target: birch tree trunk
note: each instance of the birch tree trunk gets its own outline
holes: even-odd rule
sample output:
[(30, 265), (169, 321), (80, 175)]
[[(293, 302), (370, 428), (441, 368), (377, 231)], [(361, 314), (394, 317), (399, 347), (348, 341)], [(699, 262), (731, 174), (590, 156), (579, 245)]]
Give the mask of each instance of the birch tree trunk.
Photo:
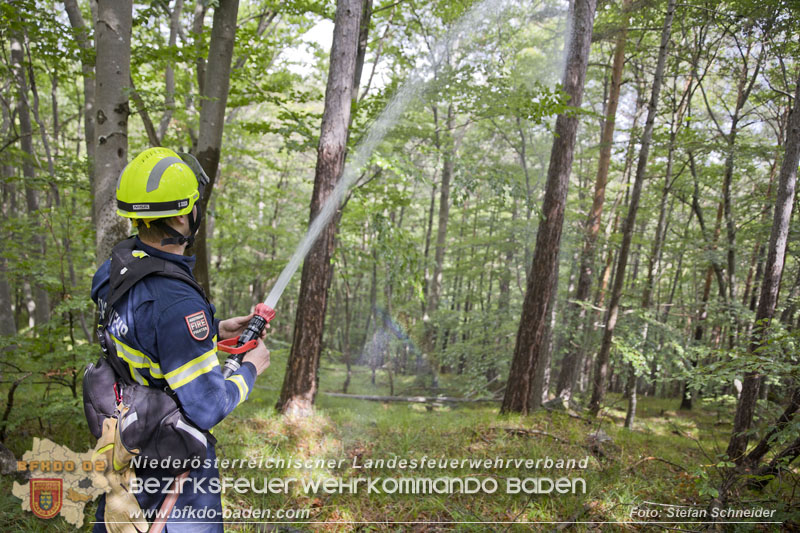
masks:
[[(292, 345), (280, 397), (276, 407), (285, 414), (306, 416), (311, 413), (318, 386), (318, 374), (328, 290), (332, 271), (331, 258), (334, 246), (335, 224), (332, 220), (323, 231), (304, 261)], [(332, 192), (344, 169), (351, 108), (352, 91), (360, 27), (362, 0), (338, 0), (326, 92), (309, 220), (313, 221)]]
[(130, 61), (132, 19), (132, 0), (98, 0), (98, 17), (95, 30), (96, 52), (96, 126), (94, 180), (93, 194), (94, 204), (93, 209), (96, 228), (96, 261), (98, 265), (108, 258), (112, 247), (128, 235), (130, 228), (128, 220), (116, 215), (116, 187), (119, 176), (127, 163), (128, 141), (127, 123), (129, 114)]
[[(542, 209), (543, 217), (538, 229), (536, 246), (527, 282), (526, 292), (511, 367), (501, 411), (526, 413), (531, 409), (530, 398), (537, 365), (541, 356), (547, 348), (548, 311), (552, 299), (556, 296), (553, 287), (553, 279), (557, 274), (558, 259), (568, 185), (578, 125), (578, 117), (561, 114), (557, 117)], [(569, 96), (568, 105), (575, 107), (581, 106), (585, 77), (591, 41), (596, 0), (576, 0), (563, 81), (563, 89)]]

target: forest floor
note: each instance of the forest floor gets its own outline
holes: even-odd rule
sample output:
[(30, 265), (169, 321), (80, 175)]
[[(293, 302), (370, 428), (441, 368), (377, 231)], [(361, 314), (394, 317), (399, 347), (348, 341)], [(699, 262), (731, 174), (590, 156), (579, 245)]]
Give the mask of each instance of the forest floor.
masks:
[[(581, 419), (581, 414), (540, 410), (528, 416), (500, 416), (498, 403), (421, 404), (396, 402), (387, 403), (318, 395), (315, 416), (295, 421), (278, 416), (274, 409), (286, 359), (285, 350), (275, 350), (272, 365), (248, 400), (215, 429), (218, 457), (233, 459), (285, 458), (335, 460), (335, 468), (222, 468), (222, 477), (253, 478), (258, 489), (266, 478), (297, 478), (289, 494), (228, 491), (222, 498), (226, 510), (262, 509), (282, 510), (309, 509), (309, 516), (270, 525), (226, 524), (226, 530), (261, 531), (434, 531), (453, 528), (464, 531), (568, 530), (701, 530), (702, 524), (644, 525), (631, 516), (633, 508), (657, 508), (649, 502), (705, 509), (709, 500), (708, 492), (718, 481), (714, 465), (730, 434), (733, 405), (730, 399), (714, 402), (704, 401), (692, 411), (679, 411), (677, 399), (640, 398), (636, 430), (623, 430), (626, 402), (611, 394), (604, 416), (597, 420)], [(368, 494), (363, 483), (357, 493), (303, 492), (301, 483), (328, 478), (359, 478), (409, 478), (471, 477), (481, 482), (493, 477), (499, 484), (496, 492), (437, 494)], [(62, 414), (18, 423), (5, 442), (18, 457), (31, 446), (33, 436), (46, 437), (81, 453), (92, 446), (78, 402), (67, 401)], [(586, 469), (504, 468), (355, 468), (374, 460), (394, 457), (410, 459), (432, 458), (465, 459), (574, 459), (587, 461)], [(756, 501), (777, 512), (771, 519), (784, 525), (728, 524), (728, 531), (777, 530), (797, 524), (798, 498), (791, 480), (785, 483), (772, 482), (763, 493), (739, 494), (740, 501)], [(73, 527), (60, 517), (45, 522), (20, 511), (20, 501), (10, 494), (11, 478), (2, 475), (0, 485), (0, 531), (74, 531)], [(561, 477), (585, 479), (585, 492), (558, 494), (506, 494), (510, 478)], [(386, 375), (379, 371), (373, 386), (368, 368), (355, 366), (349, 394), (389, 395)], [(341, 392), (345, 369), (324, 361), (319, 390)], [(413, 377), (396, 376), (394, 386), (396, 395), (416, 394)], [(440, 394), (458, 396), (444, 375)], [(31, 398), (31, 404), (50, 404), (61, 391), (53, 391), (47, 399)], [(95, 504), (86, 506), (85, 529), (93, 518)], [(599, 430), (611, 440), (599, 443), (589, 435)]]

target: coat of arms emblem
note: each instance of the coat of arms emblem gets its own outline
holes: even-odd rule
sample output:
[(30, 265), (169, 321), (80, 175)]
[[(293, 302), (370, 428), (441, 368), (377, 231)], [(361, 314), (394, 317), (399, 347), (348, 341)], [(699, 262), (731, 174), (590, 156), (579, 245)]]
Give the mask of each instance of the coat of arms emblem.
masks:
[(31, 510), (38, 518), (49, 519), (55, 517), (60, 511), (62, 506), (63, 486), (63, 479), (51, 478), (53, 479), (30, 479), (30, 504)]

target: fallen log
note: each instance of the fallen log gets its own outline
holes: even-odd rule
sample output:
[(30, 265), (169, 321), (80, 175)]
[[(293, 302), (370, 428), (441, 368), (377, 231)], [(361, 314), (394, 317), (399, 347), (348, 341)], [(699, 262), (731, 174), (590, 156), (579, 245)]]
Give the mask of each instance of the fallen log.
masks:
[(414, 396), (388, 396), (366, 395), (360, 395), (321, 391), (321, 394), (328, 396), (371, 401), (388, 402), (425, 403), (435, 403), (439, 402), (446, 403), (469, 403), (492, 402), (500, 402), (500, 399), (488, 398), (482, 398), (474, 399), (466, 398), (446, 397), (442, 396), (436, 397)]

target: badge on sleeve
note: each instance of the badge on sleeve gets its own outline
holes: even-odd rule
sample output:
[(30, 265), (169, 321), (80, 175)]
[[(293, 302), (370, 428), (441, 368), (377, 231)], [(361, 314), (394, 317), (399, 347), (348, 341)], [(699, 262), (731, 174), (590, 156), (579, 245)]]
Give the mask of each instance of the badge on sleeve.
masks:
[(195, 340), (200, 341), (204, 340), (208, 337), (210, 328), (204, 311), (201, 311), (185, 316), (185, 318), (190, 334)]

